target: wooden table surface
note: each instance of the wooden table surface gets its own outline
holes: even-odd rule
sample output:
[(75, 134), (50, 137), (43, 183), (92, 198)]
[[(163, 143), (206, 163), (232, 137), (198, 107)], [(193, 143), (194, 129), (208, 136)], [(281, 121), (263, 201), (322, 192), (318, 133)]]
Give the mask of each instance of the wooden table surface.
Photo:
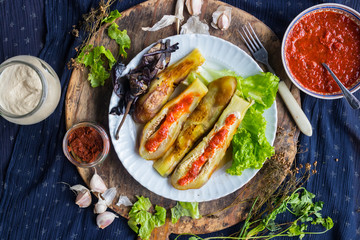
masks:
[[(198, 220), (185, 217), (175, 224), (171, 224), (169, 212), (165, 225), (154, 230), (152, 234), (152, 239), (166, 239), (170, 233), (190, 233), (198, 234), (221, 230), (237, 223), (245, 218), (252, 202), (243, 200), (256, 198), (258, 195), (262, 199), (267, 199), (277, 188), (281, 184), (293, 162), (297, 151), (296, 145), (299, 132), (281, 99), (277, 96), (278, 129), (274, 145), (277, 154), (282, 154), (284, 158), (273, 158), (268, 160), (260, 171), (243, 187), (233, 193), (216, 200), (205, 202), (199, 204), (200, 212), (204, 217)], [(108, 108), (112, 91), (111, 81), (107, 80), (105, 86), (92, 89), (87, 79), (87, 71), (73, 70), (67, 91), (65, 104), (66, 124), (67, 128), (80, 121), (94, 121), (102, 125), (108, 130)], [(152, 25), (159, 20), (165, 14), (174, 14), (176, 0), (150, 0), (125, 11), (121, 13), (122, 17), (116, 21), (120, 29), (126, 29), (132, 41), (131, 48), (128, 52), (128, 61), (144, 48), (160, 39), (176, 34), (175, 25), (170, 26), (156, 32), (143, 32), (140, 27)], [(280, 51), (281, 43), (275, 34), (263, 23), (245, 11), (232, 7), (232, 20), (230, 28), (225, 31), (216, 30), (210, 27), (210, 34), (226, 40), (236, 45), (247, 52), (249, 52), (235, 30), (249, 22), (253, 27), (269, 53), (269, 61), (280, 78), (285, 80), (296, 100), (300, 103), (300, 91), (289, 83), (282, 65)], [(104, 179), (108, 187), (117, 187), (118, 195), (127, 195), (132, 202), (136, 201), (135, 195), (149, 197), (152, 203), (169, 209), (174, 206), (176, 202), (154, 194), (139, 184), (126, 170), (122, 165), (112, 146), (108, 158), (100, 165), (96, 167), (98, 172)], [(111, 50), (115, 57), (118, 51), (118, 45), (108, 37), (104, 25), (91, 40), (94, 45), (102, 45)], [(210, 24), (212, 13), (221, 5), (230, 6), (222, 2), (211, 0), (204, 0), (200, 18)], [(117, 197), (112, 207), (113, 210), (122, 216), (128, 218), (129, 207), (116, 206)], [(79, 169), (79, 173), (88, 185), (94, 169)], [(185, 8), (184, 13), (186, 21), (189, 16)], [(229, 205), (233, 207), (222, 210)], [(210, 216), (205, 216), (211, 213), (216, 213)]]

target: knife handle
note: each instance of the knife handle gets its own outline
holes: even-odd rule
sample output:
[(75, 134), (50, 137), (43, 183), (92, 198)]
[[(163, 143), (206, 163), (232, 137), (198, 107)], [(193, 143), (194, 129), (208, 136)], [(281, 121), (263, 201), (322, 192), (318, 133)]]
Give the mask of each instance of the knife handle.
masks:
[(311, 124), (303, 111), (291, 93), (289, 89), (286, 85), (284, 81), (280, 81), (279, 84), (278, 89), (279, 93), (293, 118), (299, 128), (301, 132), (308, 136), (312, 136), (312, 128)]

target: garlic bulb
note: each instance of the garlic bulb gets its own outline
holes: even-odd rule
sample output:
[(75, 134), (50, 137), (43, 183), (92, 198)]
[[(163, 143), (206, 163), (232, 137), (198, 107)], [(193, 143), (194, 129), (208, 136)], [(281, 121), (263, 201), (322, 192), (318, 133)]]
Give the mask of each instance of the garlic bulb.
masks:
[(118, 218), (118, 216), (111, 212), (106, 211), (98, 215), (96, 219), (97, 225), (99, 228), (103, 229), (110, 225), (114, 220), (116, 218)]
[(104, 193), (107, 189), (107, 188), (103, 180), (97, 173), (96, 169), (95, 167), (95, 172), (90, 181), (90, 185), (91, 191), (95, 192)]
[(70, 186), (70, 190), (74, 191), (77, 196), (76, 197), (75, 203), (81, 208), (85, 208), (91, 205), (92, 200), (90, 192), (90, 190), (83, 186), (79, 184), (71, 187)]
[(231, 21), (231, 12), (232, 8), (230, 7), (224, 6), (220, 6), (212, 15), (212, 21), (211, 26), (215, 28), (215, 29), (219, 29), (223, 31), (229, 28)]

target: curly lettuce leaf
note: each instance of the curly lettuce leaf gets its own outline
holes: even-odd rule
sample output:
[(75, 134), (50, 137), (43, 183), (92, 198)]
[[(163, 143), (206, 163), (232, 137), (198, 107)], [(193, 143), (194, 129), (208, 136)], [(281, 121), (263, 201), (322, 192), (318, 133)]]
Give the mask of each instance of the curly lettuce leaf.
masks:
[(171, 208), (171, 222), (175, 224), (182, 216), (186, 216), (190, 217), (194, 219), (198, 219), (202, 217), (199, 212), (198, 203), (196, 202), (176, 202), (178, 203), (174, 206), (176, 207)]
[(108, 70), (104, 66), (107, 58), (108, 67), (110, 70), (116, 61), (111, 52), (103, 46), (99, 46), (93, 47), (93, 45), (86, 45), (81, 51), (77, 58), (77, 62), (85, 65), (85, 67), (90, 67), (90, 71), (88, 75), (88, 79), (90, 82), (92, 87), (96, 87), (104, 85), (106, 79), (110, 77)]
[(274, 149), (267, 140), (265, 135), (266, 125), (266, 120), (262, 115), (265, 109), (269, 108), (275, 100), (279, 81), (278, 77), (270, 73), (261, 73), (241, 80), (241, 85), (238, 84), (238, 88), (243, 94), (245, 98), (252, 98), (256, 103), (248, 110), (237, 132), (234, 136), (232, 141), (233, 151), (233, 159), (232, 166), (225, 171), (232, 175), (241, 175), (244, 170), (248, 168), (253, 168), (257, 169), (261, 168), (266, 159), (270, 157), (275, 153)]
[(255, 110), (253, 105), (247, 112), (237, 132), (234, 136), (232, 141), (233, 153), (233, 159), (232, 166), (225, 171), (232, 175), (241, 175), (244, 170), (248, 168), (253, 168), (257, 169), (261, 168), (265, 160), (270, 157), (275, 153), (274, 149), (267, 140), (265, 136), (266, 124), (265, 118), (263, 117), (261, 112)]
[(149, 210), (152, 205), (149, 199), (142, 196), (136, 196), (138, 200), (132, 207), (129, 213), (129, 219), (128, 224), (131, 229), (136, 232), (141, 239), (150, 239), (151, 233), (155, 227), (159, 227), (165, 224), (166, 216), (166, 209), (160, 206), (156, 205), (154, 214), (150, 213)]
[(278, 88), (278, 84), (279, 80), (278, 77), (269, 72), (265, 73), (260, 73), (240, 80), (241, 83), (236, 87), (242, 92), (245, 98), (252, 98), (255, 102), (255, 108), (262, 111), (270, 107), (273, 103), (275, 99)]
[(118, 28), (120, 27), (115, 23), (112, 23), (108, 29), (108, 36), (116, 41), (119, 46), (119, 55), (123, 57), (123, 58), (127, 58), (127, 53), (124, 48), (128, 49), (130, 48), (131, 42), (130, 38), (127, 34), (127, 30), (120, 31)]

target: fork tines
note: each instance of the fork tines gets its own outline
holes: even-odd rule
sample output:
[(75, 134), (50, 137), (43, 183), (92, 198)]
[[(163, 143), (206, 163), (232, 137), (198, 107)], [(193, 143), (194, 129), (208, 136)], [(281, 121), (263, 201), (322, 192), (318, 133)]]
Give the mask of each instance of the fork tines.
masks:
[[(242, 28), (244, 35), (238, 30), (237, 30), (241, 36), (247, 47), (252, 53), (255, 52), (261, 48), (265, 48), (264, 47), (260, 41), (250, 23), (249, 23), (243, 27)], [(248, 24), (249, 28), (247, 26)], [(249, 29), (250, 27), (251, 31)]]

